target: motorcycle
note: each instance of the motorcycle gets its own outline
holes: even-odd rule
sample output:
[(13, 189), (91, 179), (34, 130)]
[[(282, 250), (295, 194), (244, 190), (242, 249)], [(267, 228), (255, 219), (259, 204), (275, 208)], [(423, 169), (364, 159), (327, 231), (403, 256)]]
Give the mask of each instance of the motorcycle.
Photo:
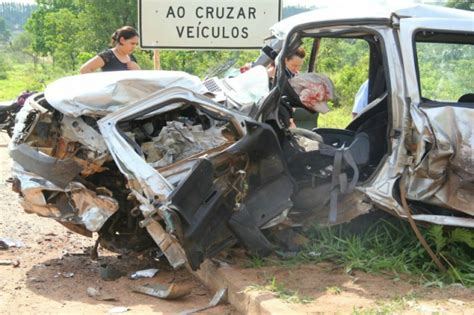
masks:
[(0, 103), (0, 131), (6, 131), (10, 138), (12, 136), (15, 123), (15, 119), (16, 115), (22, 107), (28, 97), (35, 93), (30, 91), (23, 91), (17, 98), (17, 99), (12, 102), (8, 102)]

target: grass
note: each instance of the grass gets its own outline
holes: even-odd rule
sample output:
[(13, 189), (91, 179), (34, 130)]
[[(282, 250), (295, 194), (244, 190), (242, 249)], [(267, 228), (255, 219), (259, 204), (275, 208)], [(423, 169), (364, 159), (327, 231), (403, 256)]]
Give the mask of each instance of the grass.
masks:
[[(360, 270), (371, 273), (389, 272), (395, 279), (399, 279), (402, 274), (410, 275), (426, 286), (443, 286), (447, 283), (460, 283), (465, 286), (474, 287), (474, 250), (474, 231), (464, 229), (451, 229), (434, 226), (429, 229), (423, 229), (423, 233), (436, 253), (448, 268), (448, 274), (440, 274), (424, 249), (417, 240), (407, 223), (401, 221), (396, 223), (384, 221), (374, 224), (362, 233), (352, 234), (346, 231), (344, 226), (329, 228), (314, 226), (306, 231), (310, 241), (306, 248), (294, 257), (275, 260), (257, 257), (253, 257), (248, 267), (259, 268), (269, 264), (290, 265), (305, 263), (316, 263), (322, 261), (330, 261), (343, 266), (348, 273), (354, 270)], [(58, 78), (69, 74), (46, 63), (40, 64), (35, 66), (31, 63), (20, 64), (14, 63), (6, 69), (7, 79), (0, 81), (0, 100), (10, 100), (16, 98), (23, 90), (43, 90), (46, 84)], [(351, 107), (333, 107), (330, 112), (319, 117), (319, 127), (343, 128), (351, 121)], [(2, 51), (2, 57), (14, 60)]]
[(12, 65), (6, 68), (6, 79), (0, 80), (0, 101), (14, 100), (22, 91), (28, 90), (33, 91), (42, 91), (47, 84), (63, 76), (71, 74), (46, 62), (35, 65), (31, 62), (21, 63), (11, 61), (16, 58), (11, 57), (8, 52), (0, 51), (2, 58), (9, 59), (8, 64)]
[(312, 302), (313, 298), (305, 296), (302, 296), (296, 291), (291, 290), (285, 287), (283, 283), (277, 281), (274, 276), (267, 284), (262, 286), (260, 285), (250, 286), (247, 290), (265, 291), (269, 291), (273, 293), (276, 297), (288, 303), (301, 304), (307, 304)]
[(252, 264), (260, 267), (272, 265), (294, 267), (303, 264), (310, 264), (328, 261), (344, 268), (345, 272), (350, 273), (355, 270), (360, 270), (368, 273), (389, 275), (393, 280), (398, 281), (404, 276), (414, 283), (428, 287), (442, 287), (454, 283), (459, 283), (466, 287), (474, 287), (474, 236), (474, 231), (461, 228), (444, 228), (440, 226), (432, 226), (421, 230), (431, 247), (449, 270), (444, 274), (440, 272), (414, 234), (407, 222), (399, 220), (399, 221), (380, 219), (361, 232), (357, 233), (351, 232), (349, 224), (329, 228), (315, 225), (303, 232), (310, 240), (303, 249), (293, 257), (284, 259), (266, 258), (260, 258)]
[(414, 302), (415, 298), (410, 295), (405, 296), (388, 301), (378, 301), (377, 306), (366, 309), (359, 310), (357, 309), (353, 309), (352, 315), (385, 315), (398, 314), (402, 313), (408, 309), (410, 305), (410, 303)]
[(338, 295), (342, 293), (342, 289), (340, 287), (336, 286), (330, 286), (332, 287), (327, 287), (326, 289), (326, 293), (333, 295)]
[(251, 268), (258, 269), (263, 267), (265, 263), (265, 259), (261, 257), (257, 256), (252, 256), (251, 258), (250, 256), (250, 261), (244, 266), (247, 268)]
[(332, 107), (330, 111), (326, 114), (320, 114), (318, 120), (318, 127), (323, 128), (338, 128), (343, 129), (349, 124), (352, 119), (351, 113), (352, 111), (352, 107)]
[[(421, 229), (428, 242), (449, 269), (447, 274), (440, 273), (425, 250), (414, 235), (407, 222), (401, 221), (396, 222), (380, 220), (361, 233), (356, 234), (348, 232), (347, 225), (329, 228), (314, 226), (307, 232), (311, 240), (310, 244), (295, 258), (300, 262), (314, 262), (328, 260), (344, 267), (347, 274), (354, 270), (360, 270), (370, 273), (389, 273), (397, 280), (401, 274), (413, 276), (422, 284), (439, 285), (450, 283), (459, 283), (470, 287), (474, 286), (474, 267), (473, 263), (474, 255), (471, 245), (474, 235), (473, 231), (459, 228), (451, 229), (435, 226), (429, 228)], [(308, 255), (315, 252), (320, 253), (320, 256)]]
[[(7, 78), (4, 80), (0, 80), (0, 101), (13, 100), (23, 91), (27, 90), (36, 91), (42, 91), (47, 84), (61, 77), (77, 73), (66, 72), (61, 69), (54, 67), (49, 63), (44, 61), (35, 66), (32, 62), (23, 63), (13, 62), (18, 56), (11, 56), (11, 53), (4, 51), (0, 51), (3, 57), (10, 60), (7, 62), (14, 65), (7, 68), (6, 73)], [(327, 128), (327, 127), (336, 128), (345, 128), (351, 120), (351, 107), (337, 107), (331, 106), (331, 111), (326, 114), (319, 115), (318, 123), (318, 127)], [(24, 60), (29, 59), (25, 56)]]
[(0, 80), (0, 101), (9, 100), (16, 98), (22, 91), (27, 90), (32, 88), (29, 87), (34, 87), (33, 80), (30, 75), (33, 71), (28, 67), (24, 65), (15, 65), (6, 71), (7, 75), (7, 78), (3, 80)]

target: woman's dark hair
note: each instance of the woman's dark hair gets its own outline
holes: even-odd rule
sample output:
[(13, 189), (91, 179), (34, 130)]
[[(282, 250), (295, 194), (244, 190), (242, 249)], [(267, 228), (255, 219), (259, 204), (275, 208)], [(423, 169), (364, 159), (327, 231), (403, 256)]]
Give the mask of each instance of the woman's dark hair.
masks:
[(112, 35), (111, 40), (112, 46), (114, 46), (119, 43), (120, 43), (120, 38), (122, 37), (126, 40), (132, 38), (136, 36), (139, 36), (138, 32), (132, 27), (130, 26), (123, 26), (115, 31)]
[(298, 58), (304, 59), (306, 55), (305, 49), (302, 47), (298, 47), (295, 51), (289, 54), (289, 55), (285, 58), (289, 60), (295, 56), (300, 57)]

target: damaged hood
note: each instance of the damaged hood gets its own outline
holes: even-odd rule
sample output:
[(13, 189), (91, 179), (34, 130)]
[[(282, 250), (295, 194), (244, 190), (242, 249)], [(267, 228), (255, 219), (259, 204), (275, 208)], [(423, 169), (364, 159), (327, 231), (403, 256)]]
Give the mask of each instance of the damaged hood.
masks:
[(44, 94), (46, 99), (51, 106), (65, 114), (77, 117), (82, 115), (99, 116), (104, 116), (124, 106), (135, 102), (159, 90), (170, 87), (183, 87), (197, 93), (203, 93), (208, 92), (206, 88), (198, 77), (183, 72), (175, 71), (163, 71), (141, 70), (139, 71), (127, 71), (101, 72), (65, 77), (54, 82), (47, 87)]

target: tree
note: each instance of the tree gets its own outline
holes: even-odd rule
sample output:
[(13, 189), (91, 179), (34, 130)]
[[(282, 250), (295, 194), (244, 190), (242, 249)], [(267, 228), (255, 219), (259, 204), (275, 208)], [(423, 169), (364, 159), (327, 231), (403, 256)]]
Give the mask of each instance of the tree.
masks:
[(26, 32), (23, 32), (14, 38), (11, 44), (11, 49), (15, 52), (20, 52), (32, 58), (34, 65), (36, 66), (38, 62), (38, 58), (36, 54), (34, 52), (31, 45), (32, 43), (32, 37), (30, 33)]
[(52, 11), (52, 10), (42, 6), (40, 1), (39, 5), (38, 10), (35, 11), (27, 22), (25, 28), (32, 36), (32, 47), (35, 52), (41, 56), (46, 56), (52, 52), (50, 47), (45, 44), (45, 36), (48, 31), (45, 27), (45, 19), (48, 13)]
[(8, 41), (10, 37), (10, 33), (7, 27), (5, 20), (1, 17), (0, 18), (0, 41), (7, 42), (9, 42)]
[(108, 0), (99, 1), (79, 0), (38, 0), (37, 10), (33, 13), (26, 26), (27, 31), (32, 35), (32, 47), (34, 52), (42, 56), (50, 56), (56, 62), (67, 70), (72, 70), (78, 67), (79, 55), (81, 62), (84, 56), (97, 53), (107, 47), (112, 33), (118, 28), (124, 25), (135, 25), (137, 17), (136, 10), (136, 0), (118, 0), (114, 1)]
[(25, 27), (27, 31), (31, 34), (33, 52), (41, 56), (49, 56), (53, 58), (53, 62), (58, 61), (60, 66), (64, 67), (67, 70), (74, 69), (77, 65), (77, 56), (82, 48), (79, 37), (82, 26), (77, 16), (81, 10), (77, 0), (37, 0), (38, 5), (36, 10), (28, 21)]
[(0, 60), (0, 80), (4, 80), (8, 78), (7, 71), (7, 65), (5, 61), (4, 61), (2, 57)]
[(25, 4), (12, 2), (4, 2), (0, 1), (0, 19), (3, 18), (6, 24), (6, 28), (10, 30), (21, 30), (26, 21), (30, 16), (32, 12), (36, 6), (34, 5)]
[(447, 7), (466, 10), (473, 11), (474, 11), (474, 1), (472, 0), (448, 0), (446, 7)]
[(137, 4), (136, 0), (104, 0), (98, 1), (82, 0), (78, 0), (78, 4), (81, 8), (80, 19), (84, 25), (81, 34), (84, 50), (88, 52), (98, 52), (102, 50), (110, 44), (112, 33), (117, 29), (123, 26), (128, 25), (133, 27), (137, 27)]
[[(51, 56), (55, 62), (67, 69), (75, 69), (90, 56), (104, 50), (110, 43), (111, 34), (118, 28), (125, 25), (136, 27), (137, 23), (137, 0), (103, 0), (99, 1), (81, 0), (37, 0), (37, 7), (26, 25), (26, 29), (32, 36), (32, 48), (35, 53), (41, 56)], [(173, 70), (181, 70), (201, 76), (205, 76), (207, 72), (224, 61), (235, 59), (237, 66), (253, 60), (258, 55), (256, 51), (239, 53), (224, 51), (184, 51), (161, 51), (162, 69)], [(151, 63), (151, 53), (144, 51), (137, 51), (140, 63), (147, 69)], [(285, 7), (282, 14), (286, 16), (303, 11), (308, 9), (301, 7)]]
[(83, 48), (75, 43), (80, 43), (80, 38), (81, 22), (77, 16), (67, 8), (63, 8), (56, 12), (48, 13), (45, 19), (44, 24), (46, 30), (44, 40), (45, 44), (50, 50), (55, 62), (67, 70), (74, 70), (77, 66), (77, 58), (82, 49)]

